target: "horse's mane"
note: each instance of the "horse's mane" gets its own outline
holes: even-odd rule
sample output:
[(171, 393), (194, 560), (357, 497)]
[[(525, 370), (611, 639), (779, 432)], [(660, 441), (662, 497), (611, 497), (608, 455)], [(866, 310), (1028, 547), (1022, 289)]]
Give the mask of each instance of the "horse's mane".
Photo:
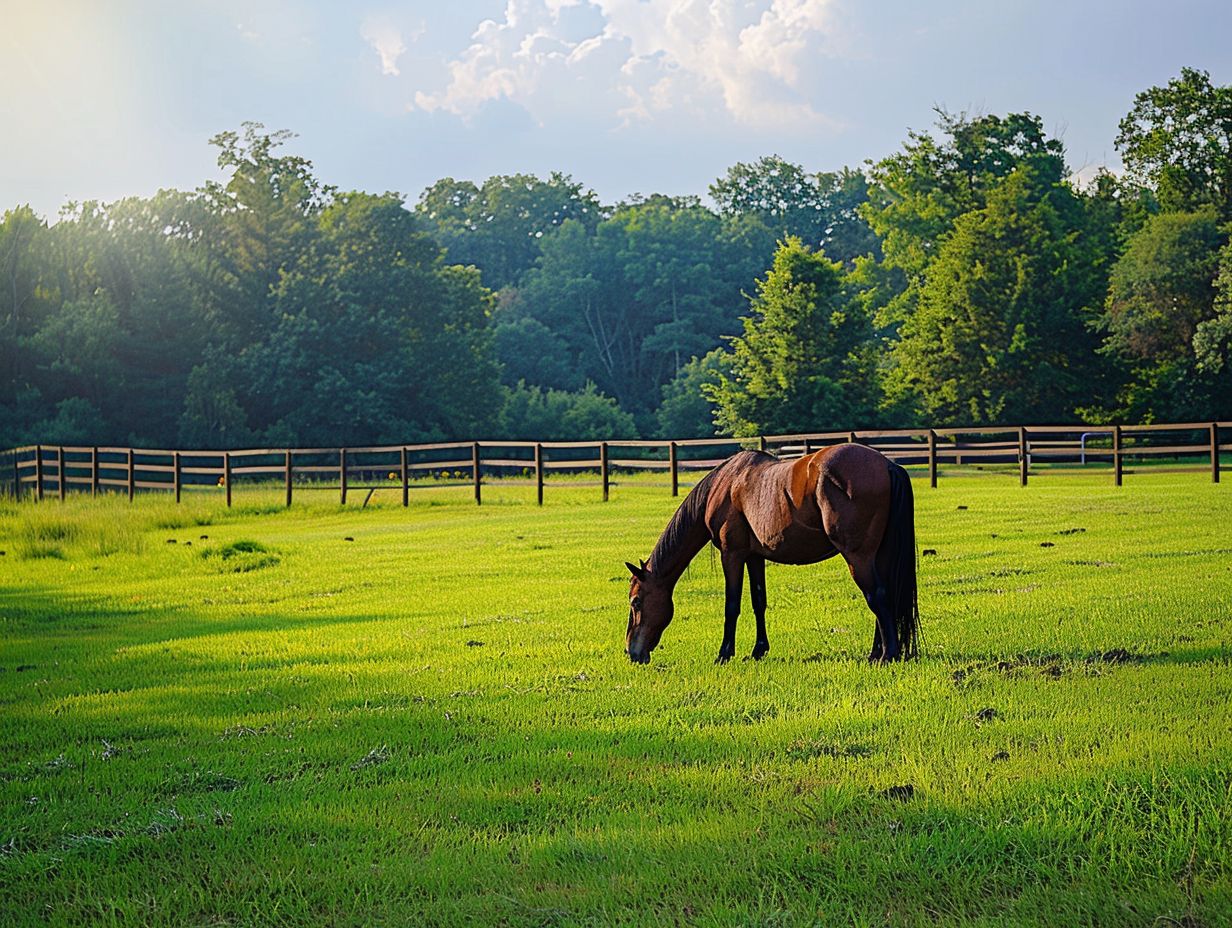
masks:
[(672, 562), (685, 540), (698, 522), (704, 519), (707, 501), (716, 475), (739, 457), (749, 454), (760, 455), (764, 452), (748, 451), (733, 456), (716, 467), (703, 477), (692, 489), (681, 504), (663, 531), (647, 562), (660, 572), (666, 564)]

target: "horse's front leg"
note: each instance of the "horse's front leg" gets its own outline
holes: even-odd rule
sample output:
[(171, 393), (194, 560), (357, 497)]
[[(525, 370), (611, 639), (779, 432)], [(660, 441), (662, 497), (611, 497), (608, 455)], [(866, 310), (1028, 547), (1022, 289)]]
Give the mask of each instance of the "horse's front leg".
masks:
[(754, 660), (760, 660), (769, 650), (769, 645), (765, 621), (767, 602), (765, 574), (766, 564), (764, 557), (753, 555), (748, 558), (747, 565), (752, 606), (756, 620), (756, 641), (751, 655)]
[(738, 617), (740, 612), (744, 570), (745, 566), (743, 557), (732, 553), (723, 553), (722, 562), (725, 579), (725, 619), (723, 640), (715, 664), (725, 664), (735, 655), (735, 637)]

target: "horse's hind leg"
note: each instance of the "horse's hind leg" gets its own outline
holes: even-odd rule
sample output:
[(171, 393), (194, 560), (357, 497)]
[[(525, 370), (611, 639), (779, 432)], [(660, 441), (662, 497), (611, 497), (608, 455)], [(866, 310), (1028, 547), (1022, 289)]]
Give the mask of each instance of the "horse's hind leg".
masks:
[(751, 601), (756, 620), (756, 641), (751, 655), (754, 660), (760, 660), (769, 650), (765, 619), (767, 601), (765, 577), (765, 558), (753, 555), (747, 560), (747, 570), (749, 578)]
[(880, 622), (875, 620), (874, 627), (874, 634), (872, 646), (868, 658), (869, 663), (876, 663), (881, 661), (884, 657), (884, 648), (881, 631)]
[(853, 578), (865, 596), (866, 602), (875, 617), (875, 631), (873, 648), (869, 656), (869, 662), (893, 661), (899, 657), (899, 648), (896, 625), (892, 613), (888, 591), (878, 573), (874, 556), (858, 557), (845, 555)]

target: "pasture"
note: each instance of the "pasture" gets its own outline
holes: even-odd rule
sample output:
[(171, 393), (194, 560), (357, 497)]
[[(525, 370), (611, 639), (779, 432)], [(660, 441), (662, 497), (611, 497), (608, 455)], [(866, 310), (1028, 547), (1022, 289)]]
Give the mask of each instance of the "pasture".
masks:
[(747, 598), (733, 663), (713, 666), (722, 631), (722, 571), (704, 552), (677, 588), (677, 614), (649, 666), (632, 666), (623, 653), (629, 578), (622, 561), (646, 556), (677, 503), (661, 488), (617, 487), (605, 505), (594, 490), (558, 481), (540, 510), (531, 487), (490, 484), (478, 509), (465, 488), (416, 492), (407, 511), (392, 490), (342, 509), (330, 493), (283, 511), (279, 491), (243, 490), (229, 511), (214, 497), (77, 499), (0, 506), (0, 909), (7, 924), (106, 925), (873, 925), (960, 924), (1210, 926), (1232, 923), (1232, 489), (1199, 475), (1142, 474), (1116, 489), (1107, 476), (1044, 475), (1022, 489), (1007, 475), (915, 481), (923, 658), (906, 666), (867, 666), (873, 619), (841, 563), (768, 568), (770, 655), (744, 662), (754, 636)]

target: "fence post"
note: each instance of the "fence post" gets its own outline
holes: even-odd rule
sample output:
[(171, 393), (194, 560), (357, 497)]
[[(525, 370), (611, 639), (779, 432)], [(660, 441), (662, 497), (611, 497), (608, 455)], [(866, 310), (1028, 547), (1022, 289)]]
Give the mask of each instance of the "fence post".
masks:
[(400, 447), (400, 470), (402, 494), (402, 504), (405, 509), (409, 504), (408, 454), (406, 446)]
[(1027, 436), (1025, 427), (1020, 426), (1018, 429), (1018, 447), (1020, 478), (1020, 486), (1027, 486), (1028, 480)]
[(291, 449), (286, 449), (284, 465), (285, 467), (285, 499), (286, 507), (290, 508), (292, 504), (293, 494), (293, 458)]
[(346, 504), (348, 487), (347, 470), (347, 453), (345, 448), (339, 450), (340, 493), (340, 502), (344, 507)]
[(91, 448), (91, 456), (90, 460), (91, 468), (91, 495), (96, 496), (99, 490), (99, 474), (98, 449), (96, 445)]
[(537, 492), (537, 501), (539, 506), (543, 505), (544, 485), (543, 448), (542, 443), (536, 443), (535, 448), (535, 461)]
[(57, 446), (57, 463), (58, 495), (59, 499), (62, 503), (66, 497), (65, 474), (64, 451), (63, 446)]
[(13, 496), (15, 501), (21, 499), (21, 487), (19, 459), (19, 452), (15, 449), (12, 453), (13, 475)]
[(935, 430), (929, 428), (928, 437), (929, 467), (930, 487), (937, 488), (937, 436)]
[(669, 464), (671, 475), (671, 490), (673, 498), (678, 496), (678, 449), (676, 443), (673, 441), (669, 443)]
[(607, 442), (601, 442), (599, 447), (600, 455), (600, 464), (603, 498), (604, 503), (609, 500), (609, 465), (608, 446)]
[(1113, 429), (1113, 450), (1114, 482), (1116, 486), (1121, 486), (1123, 479), (1123, 472), (1121, 442), (1121, 425), (1115, 425)]
[(44, 479), (42, 463), (42, 445), (35, 445), (35, 469), (36, 499), (41, 502), (44, 498)]
[(226, 507), (230, 508), (232, 504), (232, 488), (231, 459), (230, 452), (223, 452), (223, 481), (225, 492)]
[(1210, 427), (1211, 474), (1213, 483), (1220, 483), (1220, 470), (1219, 427), (1217, 422), (1211, 422)]
[(178, 505), (181, 501), (181, 454), (178, 450), (173, 453), (173, 484), (175, 501)]
[(127, 471), (127, 486), (128, 498), (131, 503), (135, 499), (135, 465), (133, 448), (129, 448), (126, 455)]
[(802, 456), (806, 457), (810, 455), (812, 451), (811, 443), (811, 439), (806, 436), (803, 440), (803, 447)]
[(763, 452), (767, 451), (767, 441), (765, 436), (759, 436), (759, 450)]
[(857, 443), (857, 432), (853, 430), (849, 432), (849, 442), (853, 444)]
[(472, 462), (474, 493), (475, 501), (477, 505), (481, 505), (481, 477), (480, 454), (480, 446), (479, 442), (474, 442), (472, 446)]

